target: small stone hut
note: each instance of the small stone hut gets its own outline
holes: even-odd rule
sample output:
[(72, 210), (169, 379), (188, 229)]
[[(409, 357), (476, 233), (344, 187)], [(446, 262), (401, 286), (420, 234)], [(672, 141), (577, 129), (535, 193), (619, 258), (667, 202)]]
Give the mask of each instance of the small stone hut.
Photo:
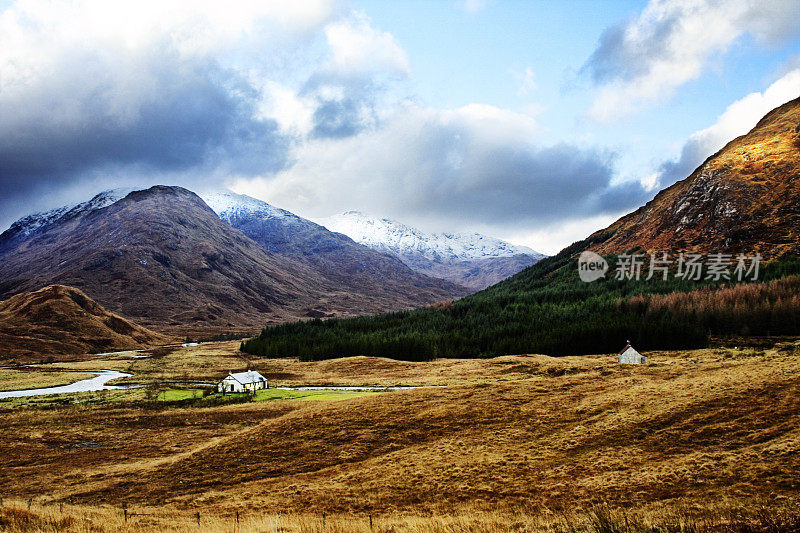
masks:
[(624, 349), (620, 351), (618, 355), (620, 364), (643, 364), (647, 362), (647, 358), (634, 349), (628, 341)]

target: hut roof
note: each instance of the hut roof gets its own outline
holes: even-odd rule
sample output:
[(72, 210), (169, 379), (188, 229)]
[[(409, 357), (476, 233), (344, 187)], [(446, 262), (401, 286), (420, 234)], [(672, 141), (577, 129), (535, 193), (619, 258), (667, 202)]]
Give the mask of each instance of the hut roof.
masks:
[(234, 379), (243, 385), (247, 384), (256, 383), (263, 381), (266, 381), (266, 378), (257, 371), (250, 370), (250, 371), (235, 373), (229, 373), (229, 377)]
[[(618, 355), (622, 355), (624, 353), (629, 349), (632, 349), (632, 347), (630, 343), (627, 343), (625, 347), (620, 351), (619, 350)], [(634, 351), (639, 352), (634, 349)]]

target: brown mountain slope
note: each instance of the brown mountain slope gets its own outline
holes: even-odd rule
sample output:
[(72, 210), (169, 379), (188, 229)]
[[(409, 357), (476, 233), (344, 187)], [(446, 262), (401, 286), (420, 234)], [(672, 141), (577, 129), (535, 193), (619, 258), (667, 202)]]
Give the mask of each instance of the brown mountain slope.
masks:
[(12, 359), (22, 362), (38, 361), (46, 357), (58, 358), (67, 355), (135, 349), (168, 342), (169, 338), (140, 326), (109, 312), (82, 292), (72, 287), (52, 285), (31, 293), (18, 294), (0, 303), (0, 359)]
[(441, 282), (376, 294), (345, 289), (302, 262), (269, 251), (224, 222), (195, 193), (179, 187), (156, 186), (144, 191), (137, 191), (106, 207), (69, 213), (22, 238), (10, 230), (0, 237), (0, 298), (56, 283), (78, 287), (107, 308), (149, 327), (180, 333), (202, 334), (246, 327), (256, 328), (268, 322), (326, 314), (347, 315), (369, 313), (416, 306), (451, 298), (463, 288)]
[(746, 253), (759, 252), (766, 257), (775, 257), (790, 253), (800, 253), (800, 97), (771, 111), (747, 134), (732, 141), (717, 153), (709, 158), (687, 178), (660, 192), (652, 201), (592, 236), (603, 240), (591, 248), (601, 253), (619, 253), (639, 247), (647, 251), (676, 251)]

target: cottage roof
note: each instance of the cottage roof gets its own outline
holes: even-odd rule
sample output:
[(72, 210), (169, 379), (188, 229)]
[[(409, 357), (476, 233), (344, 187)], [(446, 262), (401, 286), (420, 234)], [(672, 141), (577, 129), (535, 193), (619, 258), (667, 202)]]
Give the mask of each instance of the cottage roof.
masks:
[(266, 381), (266, 378), (257, 371), (251, 370), (250, 371), (235, 373), (229, 373), (229, 377), (234, 379), (243, 385), (254, 383), (257, 383), (262, 381)]
[(618, 351), (618, 355), (622, 355), (623, 354), (627, 351), (629, 350), (633, 350), (634, 353), (639, 354), (639, 352), (635, 349), (632, 347), (630, 343), (628, 343), (619, 353)]

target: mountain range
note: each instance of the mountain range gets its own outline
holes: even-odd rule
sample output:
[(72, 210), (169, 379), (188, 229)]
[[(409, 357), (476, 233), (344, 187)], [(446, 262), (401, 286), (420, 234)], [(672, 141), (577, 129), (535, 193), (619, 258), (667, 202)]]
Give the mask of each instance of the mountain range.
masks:
[[(559, 355), (615, 352), (629, 341), (641, 349), (674, 349), (706, 346), (710, 336), (800, 335), (800, 300), (796, 294), (800, 276), (800, 97), (769, 112), (748, 134), (734, 139), (684, 179), (659, 192), (651, 202), (601, 230), (485, 290), (446, 305), (402, 313), (314, 324), (284, 325), (280, 331), (265, 329), (262, 335), (247, 342), (244, 348), (251, 353), (265, 355), (288, 353), (310, 360), (328, 357), (344, 355), (377, 355), (416, 360), (438, 357), (490, 356), (525, 353)], [(587, 249), (602, 254), (609, 265), (623, 253), (670, 253), (673, 260), (683, 251), (708, 259), (715, 253), (720, 261), (729, 260), (727, 274), (713, 275), (706, 269), (698, 279), (678, 276), (677, 266), (666, 270), (667, 278), (647, 279), (645, 268), (641, 278), (627, 279), (612, 271), (589, 284), (578, 277), (578, 256)], [(733, 275), (738, 254), (752, 258), (757, 252), (765, 259), (755, 283), (737, 285)]]
[(439, 280), (444, 276), (427, 276), (404, 263), (393, 254), (362, 245), (345, 235), (331, 231), (320, 225), (262, 201), (251, 197), (230, 192), (214, 192), (201, 195), (205, 202), (228, 224), (256, 242), (266, 250), (308, 265), (345, 290), (356, 292), (360, 291), (378, 298), (392, 298), (421, 284), (434, 284), (449, 292), (440, 299), (450, 299), (445, 296), (463, 295), (470, 291)]
[(527, 247), (513, 245), (504, 241), (477, 233), (428, 233), (387, 218), (374, 218), (357, 211), (350, 211), (318, 221), (329, 229), (348, 236), (357, 242), (376, 250), (394, 255), (417, 272), (447, 280), (474, 290), (480, 290), (510, 276), (535, 263), (546, 256)]
[(268, 323), (300, 318), (355, 315), (422, 306), (463, 296), (470, 291), (465, 287), (417, 273), (396, 258), (358, 244), (347, 237), (255, 199), (221, 192), (207, 196), (224, 220), (195, 193), (179, 187), (157, 186), (142, 191), (108, 190), (83, 203), (21, 218), (0, 236), (0, 298), (54, 284), (67, 285), (82, 290), (111, 311), (161, 331), (198, 334), (252, 328)]

